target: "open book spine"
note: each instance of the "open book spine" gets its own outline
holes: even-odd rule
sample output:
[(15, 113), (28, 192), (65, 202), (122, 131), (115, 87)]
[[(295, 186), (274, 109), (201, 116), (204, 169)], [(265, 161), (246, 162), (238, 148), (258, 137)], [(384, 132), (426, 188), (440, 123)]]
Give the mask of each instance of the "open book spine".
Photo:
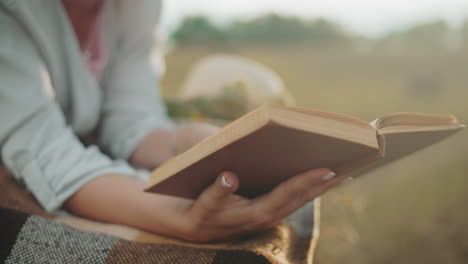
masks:
[(382, 134), (381, 136), (376, 130), (377, 143), (378, 141), (379, 150), (377, 154), (373, 153), (360, 159), (354, 161), (350, 163), (346, 163), (335, 168), (334, 167), (334, 172), (338, 173), (339, 174), (349, 174), (349, 173), (364, 167), (378, 160), (380, 160), (384, 158), (385, 154), (385, 138)]

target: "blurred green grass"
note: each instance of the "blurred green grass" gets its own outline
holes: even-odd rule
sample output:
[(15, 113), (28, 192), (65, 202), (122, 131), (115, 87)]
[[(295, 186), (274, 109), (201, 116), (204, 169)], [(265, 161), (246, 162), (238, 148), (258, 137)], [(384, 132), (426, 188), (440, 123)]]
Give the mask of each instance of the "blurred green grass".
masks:
[[(324, 196), (321, 236), (317, 256), (318, 263), (468, 263), (468, 131), (463, 131), (444, 142), (359, 179), (347, 186), (340, 187)], [(254, 59), (271, 67), (283, 78), (287, 87), (295, 97), (299, 106), (353, 115), (370, 121), (388, 112), (410, 111), (453, 114), (463, 123), (468, 123), (468, 52), (464, 50), (455, 51), (433, 50), (413, 50), (394, 53), (374, 52), (361, 53), (350, 49), (321, 46), (294, 45), (270, 47), (262, 46), (220, 47), (210, 46), (197, 48), (188, 46), (171, 52), (167, 57), (167, 74), (163, 81), (163, 92), (167, 95), (175, 95), (182, 84), (184, 77), (196, 61), (206, 55), (221, 52), (241, 55)]]

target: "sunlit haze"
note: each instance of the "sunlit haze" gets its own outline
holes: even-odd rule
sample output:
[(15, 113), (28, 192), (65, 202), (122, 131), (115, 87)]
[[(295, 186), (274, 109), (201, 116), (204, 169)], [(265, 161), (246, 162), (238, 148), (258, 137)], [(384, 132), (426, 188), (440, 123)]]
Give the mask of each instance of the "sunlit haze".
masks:
[(366, 35), (378, 35), (393, 30), (397, 30), (418, 22), (424, 22), (436, 19), (443, 19), (453, 26), (459, 26), (464, 19), (468, 17), (468, 0), (462, 0), (358, 0), (349, 1), (335, 0), (248, 0), (228, 1), (206, 0), (191, 1), (181, 0), (170, 0), (164, 2), (163, 26), (169, 30), (182, 18), (187, 15), (200, 14), (206, 15), (215, 21), (223, 23), (228, 22), (234, 18), (247, 18), (271, 12), (287, 15), (295, 15), (305, 18), (312, 18), (323, 17), (339, 23), (349, 30)]

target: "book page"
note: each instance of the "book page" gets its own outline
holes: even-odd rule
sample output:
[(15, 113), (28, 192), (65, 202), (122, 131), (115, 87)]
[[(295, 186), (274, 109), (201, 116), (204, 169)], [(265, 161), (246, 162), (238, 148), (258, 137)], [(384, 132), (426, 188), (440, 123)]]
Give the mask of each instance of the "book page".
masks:
[(454, 116), (449, 114), (445, 115), (441, 114), (435, 114), (404, 112), (398, 112), (385, 115), (377, 119), (370, 123), (373, 127), (382, 131), (384, 129), (390, 129), (390, 127), (399, 127), (403, 126), (408, 127), (436, 127), (445, 126), (456, 127), (461, 126), (457, 120)]
[(412, 131), (402, 130), (399, 132), (394, 130), (387, 133), (380, 130), (378, 131), (384, 140), (385, 149), (384, 158), (366, 167), (356, 171), (350, 174), (354, 177), (365, 174), (373, 170), (377, 169), (397, 160), (412, 154), (420, 150), (435, 144), (463, 129), (462, 125), (457, 126), (453, 126), (450, 128), (438, 127), (438, 129), (429, 130), (413, 129)]

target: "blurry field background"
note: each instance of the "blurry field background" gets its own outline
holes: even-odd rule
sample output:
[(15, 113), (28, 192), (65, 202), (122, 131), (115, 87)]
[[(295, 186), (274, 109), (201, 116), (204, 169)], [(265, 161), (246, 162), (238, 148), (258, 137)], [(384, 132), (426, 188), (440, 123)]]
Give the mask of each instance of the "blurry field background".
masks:
[[(353, 115), (369, 121), (389, 112), (410, 111), (453, 114), (463, 123), (468, 124), (468, 20), (462, 28), (451, 28), (442, 21), (432, 21), (414, 26), (373, 39), (355, 35), (345, 31), (332, 23), (321, 20), (304, 22), (296, 19), (270, 15), (220, 29), (204, 18), (194, 17), (186, 19), (171, 36), (172, 43), (166, 58), (167, 72), (163, 82), (163, 91), (166, 96), (176, 95), (189, 69), (199, 59), (207, 55), (220, 52), (246, 56), (271, 67), (280, 75), (299, 106)], [(436, 146), (358, 179), (352, 183), (334, 190), (324, 196), (321, 235), (316, 263), (455, 263), (468, 263), (468, 129)]]

